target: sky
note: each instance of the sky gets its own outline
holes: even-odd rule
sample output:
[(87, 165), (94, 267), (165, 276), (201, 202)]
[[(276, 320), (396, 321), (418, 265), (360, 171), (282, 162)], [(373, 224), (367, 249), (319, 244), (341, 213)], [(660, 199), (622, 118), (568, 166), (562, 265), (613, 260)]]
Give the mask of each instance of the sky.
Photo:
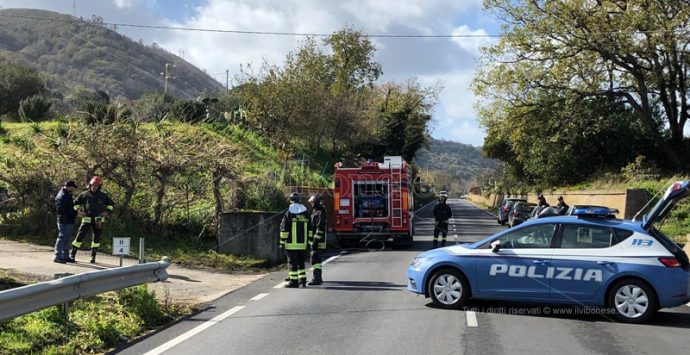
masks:
[[(475, 35), (498, 34), (500, 25), (492, 15), (482, 11), (481, 0), (194, 0), (188, 1), (174, 0), (0, 0), (0, 8), (36, 8), (89, 18), (93, 15), (102, 16), (105, 22), (228, 30), (297, 33), (333, 33), (348, 25), (369, 35)], [(435, 110), (431, 131), (432, 137), (478, 146), (482, 146), (486, 131), (478, 125), (474, 108), (475, 98), (470, 88), (479, 56), (479, 48), (495, 41), (490, 37), (455, 38), (371, 38), (377, 49), (374, 60), (382, 64), (384, 75), (378, 80), (402, 82), (414, 77), (424, 86), (443, 86), (440, 101)], [(119, 26), (118, 32), (148, 44), (156, 43), (174, 54), (184, 54), (184, 59), (199, 67), (224, 84), (226, 69), (230, 72), (230, 81), (247, 63), (257, 68), (265, 61), (272, 64), (281, 64), (288, 53), (297, 49), (304, 37), (141, 29)]]

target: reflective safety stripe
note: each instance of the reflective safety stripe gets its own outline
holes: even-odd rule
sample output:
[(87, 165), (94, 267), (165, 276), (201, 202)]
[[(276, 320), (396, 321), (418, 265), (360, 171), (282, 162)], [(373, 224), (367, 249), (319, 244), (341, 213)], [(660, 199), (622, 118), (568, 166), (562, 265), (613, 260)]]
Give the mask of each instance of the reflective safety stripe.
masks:
[(440, 239), (437, 237), (433, 237), (434, 242), (435, 241), (438, 241)]
[(79, 210), (81, 207), (81, 205), (74, 205), (74, 210)]
[(309, 232), (308, 223), (307, 219), (300, 215), (298, 215), (293, 217), (290, 237), (286, 244), (286, 250), (306, 250), (309, 237)]
[(96, 243), (92, 242), (91, 244), (91, 248), (96, 248), (100, 247), (100, 243)]
[(321, 263), (317, 263), (312, 265), (314, 269), (320, 269), (322, 268), (322, 264)]
[(298, 276), (299, 274), (298, 278), (301, 279), (306, 279), (306, 270), (302, 269), (301, 269), (299, 270), (298, 271)]
[(318, 243), (318, 247), (319, 249), (323, 249), (323, 250), (327, 249), (327, 243)]
[(106, 209), (110, 210), (108, 211), (113, 211), (114, 207), (111, 205), (107, 206), (106, 205)]
[(82, 220), (81, 224), (90, 224), (92, 220), (91, 217), (83, 217)]
[(290, 271), (289, 274), (289, 278), (292, 280), (297, 280), (298, 278), (298, 272), (296, 272)]
[(81, 247), (82, 243), (83, 242), (79, 242), (76, 240), (75, 239), (72, 243), (72, 245), (78, 248)]

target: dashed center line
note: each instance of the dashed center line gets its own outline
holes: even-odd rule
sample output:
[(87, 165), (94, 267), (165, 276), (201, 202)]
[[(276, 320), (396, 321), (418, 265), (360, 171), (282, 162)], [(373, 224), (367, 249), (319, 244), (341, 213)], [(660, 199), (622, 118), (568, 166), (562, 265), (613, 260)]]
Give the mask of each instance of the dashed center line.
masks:
[(257, 301), (269, 295), (268, 293), (262, 293), (250, 299), (252, 301)]
[(467, 326), (470, 327), (478, 327), (478, 321), (477, 323), (476, 313), (473, 311), (466, 311)]

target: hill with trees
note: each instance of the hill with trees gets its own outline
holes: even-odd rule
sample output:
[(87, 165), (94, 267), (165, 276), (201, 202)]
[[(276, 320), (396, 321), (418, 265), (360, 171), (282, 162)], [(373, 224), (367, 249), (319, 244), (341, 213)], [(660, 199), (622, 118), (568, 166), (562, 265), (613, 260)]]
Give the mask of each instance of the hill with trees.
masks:
[(420, 149), (417, 153), (415, 161), (415, 165), (418, 170), (423, 176), (428, 172), (429, 177), (433, 182), (436, 190), (445, 189), (450, 190), (450, 194), (459, 194), (468, 190), (475, 182), (476, 178), (482, 174), (495, 169), (499, 167), (500, 163), (496, 160), (484, 158), (481, 154), (481, 149), (470, 145), (444, 140), (431, 139), (428, 148)]
[(87, 20), (47, 11), (28, 9), (2, 9), (0, 13), (0, 62), (23, 63), (37, 70), (44, 78), (48, 90), (66, 98), (73, 89), (81, 87), (104, 92), (114, 99), (124, 97), (134, 101), (147, 92), (162, 91), (164, 83), (160, 73), (165, 71), (165, 63), (173, 63), (175, 67), (172, 95), (189, 99), (195, 98), (203, 92), (215, 92), (223, 89), (222, 85), (193, 65), (155, 45), (147, 46), (128, 38), (105, 26), (102, 18), (96, 16)]

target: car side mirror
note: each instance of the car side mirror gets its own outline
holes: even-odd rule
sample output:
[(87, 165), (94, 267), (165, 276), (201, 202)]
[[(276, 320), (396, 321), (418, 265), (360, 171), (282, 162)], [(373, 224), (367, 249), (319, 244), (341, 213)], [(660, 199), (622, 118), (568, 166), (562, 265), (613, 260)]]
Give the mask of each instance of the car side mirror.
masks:
[(492, 251), (493, 253), (497, 253), (500, 249), (500, 242), (498, 239), (490, 244), (492, 249)]

